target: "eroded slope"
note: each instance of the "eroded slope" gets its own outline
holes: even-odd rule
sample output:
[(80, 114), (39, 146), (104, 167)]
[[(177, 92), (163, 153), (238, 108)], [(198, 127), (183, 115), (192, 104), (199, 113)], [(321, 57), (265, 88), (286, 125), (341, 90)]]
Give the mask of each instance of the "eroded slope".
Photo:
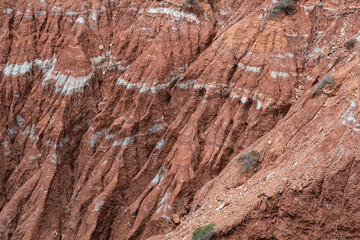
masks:
[[(175, 235), (181, 238), (192, 235), (190, 230), (199, 224), (197, 216), (215, 221), (221, 235), (234, 238), (260, 236), (250, 227), (269, 223), (255, 218), (265, 213), (273, 220), (279, 206), (298, 198), (292, 191), (292, 183), (304, 179), (303, 172), (309, 176), (309, 184), (325, 183), (328, 168), (336, 175), (342, 169), (335, 164), (342, 162), (356, 173), (356, 161), (347, 155), (352, 151), (355, 157), (358, 152), (358, 88), (357, 67), (358, 43), (350, 51), (342, 45), (350, 38), (359, 38), (359, 4), (355, 1), (339, 4), (335, 2), (300, 1), (294, 15), (269, 20), (268, 14), (275, 4), (271, 1), (86, 1), (45, 1), (35, 2), (24, 0), (16, 3), (9, 1), (0, 4), (2, 34), (0, 50), (1, 72), (0, 78), (1, 140), (0, 152), (3, 156), (1, 172), (0, 219), (0, 235), (6, 239), (144, 239), (153, 235), (167, 233), (175, 228), (171, 218), (176, 213), (184, 220)], [(230, 194), (232, 205), (244, 214), (254, 213), (254, 218), (243, 218), (241, 214), (229, 221), (223, 221), (226, 213), (211, 213), (215, 195), (240, 190), (253, 181), (256, 187), (246, 187), (249, 197), (239, 198)], [(261, 170), (255, 176), (239, 175), (236, 161), (229, 161), (253, 147), (262, 152)], [(335, 74), (337, 87), (334, 93), (309, 98), (314, 85), (329, 74)], [(321, 184), (321, 194), (301, 194), (304, 199), (311, 198), (315, 202), (323, 201), (323, 193), (330, 190), (332, 185)], [(260, 190), (275, 199), (269, 208), (264, 208), (255, 196)], [(321, 163), (318, 170), (299, 171), (315, 158)], [(276, 180), (265, 190), (271, 168), (269, 181), (280, 172), (287, 176), (285, 181)], [(339, 177), (339, 190), (351, 174), (347, 172)], [(277, 235), (276, 228), (265, 233), (282, 239), (287, 235)], [(226, 189), (221, 188), (224, 179), (232, 179)], [(283, 186), (284, 197), (278, 197), (279, 186)], [(243, 226), (241, 221), (247, 222), (246, 231), (239, 231)], [(195, 210), (199, 204), (210, 211)], [(357, 204), (349, 204), (351, 211), (358, 209)], [(340, 214), (344, 221), (351, 221), (349, 217)], [(342, 193), (350, 199), (355, 193)], [(322, 127), (320, 119), (329, 119)], [(327, 167), (332, 158), (335, 166)], [(336, 133), (339, 139), (327, 137)], [(313, 229), (314, 235), (322, 233), (317, 229)], [(353, 237), (351, 230), (343, 232)]]

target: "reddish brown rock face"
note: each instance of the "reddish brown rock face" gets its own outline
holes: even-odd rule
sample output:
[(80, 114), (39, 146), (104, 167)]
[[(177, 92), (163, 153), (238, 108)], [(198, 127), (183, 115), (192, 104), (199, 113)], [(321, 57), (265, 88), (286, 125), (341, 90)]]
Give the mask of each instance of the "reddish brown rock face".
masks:
[[(212, 1), (208, 0), (190, 1), (174, 0), (170, 1), (88, 1), (24, 0), (20, 1), (0, 1), (0, 161), (0, 239), (191, 239), (194, 229), (214, 222), (213, 239), (360, 239), (360, 143), (360, 120), (359, 116), (360, 94), (360, 23), (360, 4), (356, 1), (299, 1), (293, 14), (269, 18), (270, 11), (277, 4), (272, 1)], [(260, 153), (259, 165), (245, 172), (239, 157), (253, 149)], [(316, 88), (327, 75), (333, 75), (336, 82)], [(350, 39), (356, 39), (351, 48), (345, 43)]]

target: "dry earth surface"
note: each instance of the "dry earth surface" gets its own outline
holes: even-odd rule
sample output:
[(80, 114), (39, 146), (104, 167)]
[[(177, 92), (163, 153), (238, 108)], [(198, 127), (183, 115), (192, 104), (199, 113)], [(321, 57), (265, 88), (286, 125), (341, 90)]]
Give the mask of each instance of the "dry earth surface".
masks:
[[(0, 0), (0, 239), (70, 239), (192, 239), (193, 232), (197, 227), (215, 223), (212, 239), (360, 239), (360, 2), (356, 0), (303, 0), (296, 2), (296, 8), (291, 14), (269, 17), (278, 0), (74, 0)], [(252, 150), (260, 152), (259, 163), (245, 170), (240, 156)], [(334, 81), (321, 82), (332, 75)]]

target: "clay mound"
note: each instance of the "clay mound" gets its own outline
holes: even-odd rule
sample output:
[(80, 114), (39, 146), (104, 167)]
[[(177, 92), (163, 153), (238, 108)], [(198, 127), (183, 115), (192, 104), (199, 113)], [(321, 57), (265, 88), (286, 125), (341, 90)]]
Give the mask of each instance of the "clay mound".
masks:
[[(360, 26), (357, 22), (360, 5), (353, 0), (340, 5), (336, 2), (299, 1), (291, 13), (268, 17), (275, 5), (272, 1), (65, 1), (4, 1), (0, 3), (0, 90), (0, 152), (2, 167), (0, 171), (0, 239), (191, 239), (193, 230), (211, 223), (215, 223), (213, 239), (284, 239), (297, 237), (307, 239), (326, 237), (344, 239), (359, 239), (359, 193), (357, 188), (359, 156), (359, 56)], [(244, 164), (241, 156), (253, 150), (260, 154), (256, 165)], [(326, 76), (335, 76), (329, 84), (321, 83)], [(355, 39), (349, 48), (348, 39)]]

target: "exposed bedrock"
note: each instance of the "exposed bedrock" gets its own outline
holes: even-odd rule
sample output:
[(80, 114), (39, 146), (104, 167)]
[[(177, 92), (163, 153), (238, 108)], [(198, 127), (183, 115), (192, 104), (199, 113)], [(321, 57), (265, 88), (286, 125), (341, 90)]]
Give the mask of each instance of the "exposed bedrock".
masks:
[[(186, 0), (150, 1), (146, 0), (82, 1), (32, 0), (10, 1), (0, 2), (0, 161), (0, 239), (192, 239), (192, 233), (197, 227), (215, 223), (213, 239), (358, 239), (360, 230), (359, 168), (360, 160), (359, 76), (360, 72), (360, 4), (356, 1), (296, 1), (296, 9), (274, 17), (269, 14), (278, 3), (273, 1), (209, 0), (190, 1)], [(245, 170), (240, 156), (253, 150), (261, 155), (255, 167)], [(179, 218), (180, 224), (174, 223), (174, 217)]]

